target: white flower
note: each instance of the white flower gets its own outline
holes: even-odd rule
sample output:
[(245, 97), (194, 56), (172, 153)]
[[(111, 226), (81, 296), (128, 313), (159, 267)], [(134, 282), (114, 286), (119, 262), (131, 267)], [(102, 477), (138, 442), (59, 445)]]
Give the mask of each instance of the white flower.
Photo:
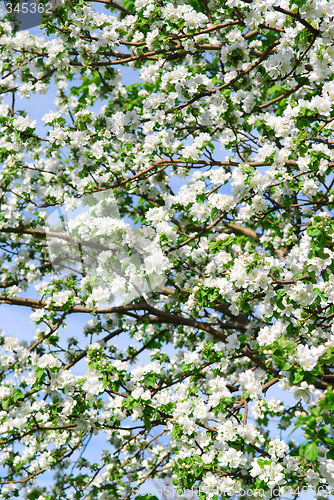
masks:
[(61, 365), (61, 361), (51, 354), (44, 354), (38, 361), (38, 366), (42, 368), (49, 368), (60, 367)]
[(99, 286), (95, 288), (94, 287), (87, 301), (87, 303), (90, 307), (93, 305), (93, 301), (94, 302), (98, 305), (102, 304), (108, 301), (110, 295), (108, 290), (105, 289), (101, 286)]
[(99, 394), (103, 391), (103, 382), (100, 381), (98, 376), (97, 375), (89, 374), (90, 375), (86, 376), (86, 380), (82, 387), (82, 388), (87, 394), (89, 398), (93, 396), (95, 396)]
[(68, 290), (64, 290), (64, 291), (59, 292), (53, 296), (53, 299), (55, 303), (55, 306), (59, 307), (65, 304), (73, 294), (73, 292)]
[(15, 118), (13, 122), (13, 126), (18, 130), (21, 131), (25, 131), (28, 127), (31, 128), (35, 128), (36, 123), (36, 119), (32, 121), (28, 116), (24, 117), (20, 116), (16, 118)]
[(47, 124), (48, 123), (50, 123), (54, 120), (61, 117), (61, 114), (59, 112), (55, 112), (51, 111), (48, 114), (44, 115), (45, 116), (41, 119)]
[(21, 294), (22, 289), (17, 286), (18, 285), (13, 285), (7, 289), (7, 295), (10, 297), (16, 297), (20, 292)]
[(46, 312), (44, 308), (42, 308), (34, 311), (30, 316), (30, 320), (31, 322), (35, 322), (39, 321), (43, 317)]
[(133, 390), (131, 394), (134, 399), (138, 399), (140, 398), (144, 400), (145, 401), (151, 398), (151, 394), (149, 390), (145, 390), (141, 387), (139, 387), (134, 390)]
[(318, 347), (312, 346), (310, 348), (306, 345), (299, 344), (297, 348), (296, 358), (297, 362), (301, 365), (303, 369), (307, 371), (311, 371), (315, 367), (318, 362), (319, 357), (325, 352), (326, 348), (324, 345)]
[(258, 462), (259, 458), (255, 458), (252, 463), (253, 468), (250, 470), (250, 474), (252, 477), (256, 477), (260, 480), (266, 481), (269, 487), (273, 487), (276, 485), (285, 484), (285, 480), (283, 470), (283, 466), (278, 463), (273, 463), (268, 460), (269, 464), (265, 463), (262, 467)]
[(271, 440), (269, 443), (269, 452), (272, 457), (276, 457), (283, 458), (285, 454), (289, 449), (289, 447), (285, 442), (280, 440), (279, 437), (275, 437), (277, 438)]
[(303, 399), (304, 402), (308, 402), (310, 400), (314, 387), (312, 384), (308, 385), (306, 381), (302, 381), (300, 385), (301, 386), (292, 386), (292, 387), (288, 389), (293, 393), (294, 397), (296, 400)]
[(113, 362), (113, 366), (118, 370), (123, 371), (121, 370), (126, 370), (128, 366), (126, 361), (116, 360)]
[(237, 468), (240, 466), (244, 465), (246, 460), (245, 459), (242, 452), (238, 451), (233, 448), (229, 448), (226, 452), (225, 450), (223, 454), (218, 460), (222, 466), (226, 466), (227, 465), (232, 468)]
[(161, 274), (170, 267), (170, 264), (168, 258), (164, 257), (163, 253), (161, 251), (157, 250), (151, 255), (150, 255), (144, 259), (144, 263), (141, 267), (141, 269), (145, 271), (148, 274), (154, 273)]

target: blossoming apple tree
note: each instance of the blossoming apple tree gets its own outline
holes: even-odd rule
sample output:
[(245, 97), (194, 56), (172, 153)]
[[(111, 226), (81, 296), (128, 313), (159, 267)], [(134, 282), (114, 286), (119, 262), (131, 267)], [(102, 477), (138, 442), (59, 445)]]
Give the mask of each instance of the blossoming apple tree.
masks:
[[(254, 498), (280, 498), (285, 487), (297, 497), (304, 488), (312, 488), (319, 499), (334, 489), (334, 365), (334, 176), (334, 3), (330, 0), (142, 0), (110, 1), (66, 0), (43, 12), (40, 37), (18, 29), (8, 14), (0, 22), (1, 95), (0, 180), (1, 304), (13, 304), (13, 320), (19, 308), (31, 308), (31, 321), (36, 324), (36, 336), (26, 342), (1, 334), (0, 498), (109, 500), (137, 498), (139, 489), (157, 478), (170, 477), (179, 490), (195, 489), (202, 499), (250, 495)], [(47, 92), (53, 84), (57, 91), (54, 111), (45, 110), (42, 126), (19, 108), (20, 98)], [(81, 315), (88, 321), (82, 332), (63, 330), (70, 318)], [(133, 67), (136, 83), (129, 85), (123, 71)], [(296, 440), (287, 437), (286, 429), (296, 429)], [(49, 223), (55, 210), (60, 214), (55, 224)], [(105, 440), (101, 454), (93, 444)]]

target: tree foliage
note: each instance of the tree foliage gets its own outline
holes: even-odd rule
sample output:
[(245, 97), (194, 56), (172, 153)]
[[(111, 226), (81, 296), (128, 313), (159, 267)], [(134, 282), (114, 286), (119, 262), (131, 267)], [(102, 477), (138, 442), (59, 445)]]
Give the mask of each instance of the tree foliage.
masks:
[[(295, 498), (309, 486), (317, 498), (334, 488), (333, 380), (334, 376), (334, 217), (333, 139), (334, 111), (334, 3), (329, 0), (210, 0), (142, 0), (65, 2), (52, 2), (52, 15), (42, 14), (43, 37), (17, 30), (7, 15), (0, 23), (1, 96), (0, 183), (1, 303), (32, 308), (31, 320), (37, 325), (35, 337), (24, 342), (3, 333), (1, 340), (1, 495), (5, 500), (20, 495), (30, 500), (147, 498), (139, 489), (156, 478), (172, 477), (176, 488), (197, 490), (201, 499), (227, 497), (275, 498), (289, 487)], [(53, 84), (57, 88), (56, 111), (45, 112), (43, 127), (20, 109), (20, 98), (47, 92)], [(82, 332), (63, 330), (71, 317), (85, 314), (88, 321)], [(54, 472), (54, 481), (47, 486), (40, 479)], [(287, 437), (286, 428), (296, 429), (297, 441)], [(276, 387), (286, 391), (287, 397), (274, 397)], [(95, 448), (102, 438), (105, 442), (102, 454)], [(130, 67), (136, 83), (126, 82)]]

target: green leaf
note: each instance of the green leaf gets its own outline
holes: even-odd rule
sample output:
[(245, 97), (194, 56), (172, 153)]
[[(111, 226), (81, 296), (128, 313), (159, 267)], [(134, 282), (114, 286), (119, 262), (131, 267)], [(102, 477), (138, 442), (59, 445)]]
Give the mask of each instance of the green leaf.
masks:
[(286, 291), (284, 289), (280, 289), (279, 291), (278, 289), (277, 295), (277, 299), (280, 300), (286, 295)]
[(268, 95), (270, 96), (276, 92), (280, 91), (281, 90), (280, 87), (276, 86), (278, 85), (274, 85), (269, 89), (268, 90)]
[(196, 202), (199, 203), (203, 203), (206, 199), (206, 194), (202, 193), (204, 194), (198, 194), (196, 197)]
[(322, 233), (320, 229), (314, 226), (310, 226), (312, 227), (307, 228), (307, 233), (310, 237), (314, 238), (318, 238), (322, 236)]
[(309, 442), (305, 444), (305, 446), (303, 452), (306, 457), (307, 458), (312, 461), (315, 461), (316, 457), (317, 459), (318, 451), (317, 446), (315, 442)]
[(293, 4), (298, 5), (296, 6), (300, 8), (303, 7), (305, 4), (306, 6), (307, 0), (293, 0), (293, 3), (291, 0), (290, 5), (290, 9), (292, 5)]
[(290, 372), (290, 383), (293, 385), (298, 385), (304, 378), (304, 373), (302, 369), (297, 369), (299, 370), (294, 370)]
[(11, 396), (15, 403), (18, 399), (22, 399), (24, 398), (24, 394), (21, 390), (16, 388), (17, 389), (13, 389), (12, 392)]
[(136, 496), (134, 500), (159, 500), (155, 495), (147, 494), (143, 494), (145, 495), (140, 495)]
[(146, 428), (149, 429), (151, 428), (151, 422), (149, 418), (147, 417), (144, 418), (144, 423)]
[(258, 459), (257, 461), (260, 466), (260, 467), (264, 469), (265, 464), (266, 465), (270, 465), (271, 463), (271, 461), (270, 460), (262, 459)]
[(39, 384), (43, 381), (46, 375), (46, 374), (42, 368), (37, 366), (36, 368), (35, 375), (36, 379), (36, 383)]
[(148, 385), (154, 387), (156, 383), (156, 379), (155, 375), (151, 373), (152, 374), (147, 374), (145, 377), (145, 381), (147, 384)]
[(329, 256), (329, 254), (325, 253), (321, 247), (321, 250), (318, 251), (317, 256), (318, 257), (322, 259), (327, 259)]
[(5, 411), (8, 407), (10, 402), (9, 398), (7, 398), (3, 400), (1, 404), (2, 404), (2, 407)]

